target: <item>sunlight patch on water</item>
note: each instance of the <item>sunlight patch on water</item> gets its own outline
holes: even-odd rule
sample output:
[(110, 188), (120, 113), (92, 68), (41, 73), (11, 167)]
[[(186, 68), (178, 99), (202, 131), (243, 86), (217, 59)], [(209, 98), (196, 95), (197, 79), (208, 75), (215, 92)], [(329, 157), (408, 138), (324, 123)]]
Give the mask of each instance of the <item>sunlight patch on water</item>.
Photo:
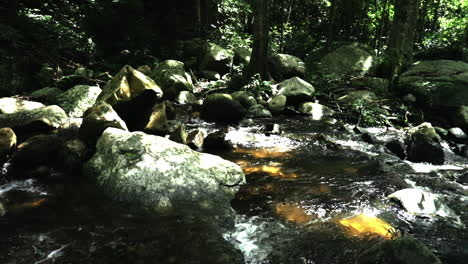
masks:
[(295, 173), (288, 173), (283, 170), (283, 168), (274, 166), (264, 165), (258, 165), (260, 166), (243, 167), (242, 169), (246, 175), (248, 174), (261, 172), (259, 173), (265, 173), (269, 175), (269, 176), (276, 177), (284, 179), (294, 179), (298, 177), (299, 176)]
[(288, 203), (280, 203), (276, 204), (275, 209), (276, 214), (280, 216), (280, 217), (288, 222), (297, 223), (295, 224), (303, 225), (309, 222), (314, 219), (314, 216), (307, 213), (305, 209), (297, 205)]
[(395, 239), (396, 230), (389, 224), (383, 220), (373, 216), (369, 216), (365, 214), (361, 214), (352, 217), (339, 220), (338, 223), (345, 227), (349, 234), (353, 236), (358, 236), (377, 235), (387, 239)]

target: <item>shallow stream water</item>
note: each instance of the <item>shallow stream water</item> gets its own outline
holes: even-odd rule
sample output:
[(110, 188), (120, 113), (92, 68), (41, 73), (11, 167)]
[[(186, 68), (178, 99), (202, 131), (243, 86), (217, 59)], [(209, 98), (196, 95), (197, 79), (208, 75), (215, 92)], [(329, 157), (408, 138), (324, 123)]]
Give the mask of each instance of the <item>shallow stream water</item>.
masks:
[[(468, 172), (467, 160), (454, 155), (447, 150), (448, 161), (443, 167), (401, 161), (381, 146), (364, 143), (359, 136), (326, 123), (300, 118), (282, 118), (248, 122), (236, 128), (230, 128), (227, 136), (235, 146), (234, 151), (221, 151), (215, 153), (240, 165), (246, 174), (247, 184), (241, 188), (232, 204), (236, 211), (235, 228), (224, 233), (223, 237), (242, 251), (246, 263), (354, 263), (362, 252), (378, 241), (402, 236), (413, 236), (427, 246), (447, 264), (465, 263), (468, 253), (468, 232), (465, 226), (468, 225), (468, 187), (459, 182)], [(0, 218), (0, 263), (198, 263), (194, 261), (184, 261), (186, 256), (198, 256), (200, 260), (223, 254), (223, 248), (210, 248), (209, 236), (203, 235), (211, 232), (206, 227), (176, 216), (154, 218), (127, 205), (110, 201), (94, 188), (92, 182), (82, 179), (42, 182), (28, 179), (0, 184), (0, 198), (6, 208), (6, 214)], [(457, 218), (444, 218), (428, 216), (417, 216), (406, 213), (398, 204), (386, 198), (391, 193), (409, 187), (414, 187), (437, 193), (456, 214)], [(401, 130), (375, 129), (376, 138), (402, 137)], [(271, 123), (277, 123), (283, 132), (269, 135), (264, 128)], [(188, 128), (203, 127), (207, 132), (215, 129), (214, 125), (195, 121)], [(204, 241), (201, 247), (193, 241)]]

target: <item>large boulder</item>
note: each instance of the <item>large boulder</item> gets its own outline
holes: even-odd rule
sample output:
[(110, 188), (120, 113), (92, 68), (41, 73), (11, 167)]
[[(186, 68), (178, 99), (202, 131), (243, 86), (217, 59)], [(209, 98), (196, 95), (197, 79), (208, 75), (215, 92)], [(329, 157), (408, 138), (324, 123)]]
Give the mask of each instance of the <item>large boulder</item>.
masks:
[(203, 106), (203, 117), (208, 120), (223, 123), (237, 123), (246, 115), (246, 111), (242, 105), (237, 101), (233, 99), (231, 95), (219, 93), (215, 93), (207, 96), (204, 101)]
[(252, 94), (246, 91), (238, 91), (231, 94), (232, 98), (239, 102), (245, 109), (248, 109), (253, 106), (257, 104), (257, 102), (255, 98), (254, 98)]
[(444, 164), (445, 155), (442, 147), (440, 143), (441, 139), (435, 130), (430, 123), (424, 123), (414, 128), (409, 131), (407, 153), (408, 160), (416, 162), (427, 162), (435, 164)]
[(60, 89), (55, 87), (46, 87), (39, 90), (32, 92), (29, 96), (30, 99), (43, 103), (50, 105), (55, 104), (57, 104), (57, 97), (61, 95), (64, 92)]
[(32, 101), (25, 100), (20, 98), (10, 97), (3, 97), (5, 98), (0, 98), (0, 114), (10, 114), (15, 113), (20, 111), (24, 111), (36, 109), (44, 107), (45, 105), (41, 103)]
[(221, 47), (213, 43), (208, 43), (206, 47), (205, 53), (200, 66), (200, 70), (211, 70), (223, 75), (229, 72), (231, 66), (233, 61), (234, 56), (234, 52), (230, 50)]
[(95, 104), (97, 98), (102, 91), (99, 87), (95, 86), (82, 85), (78, 85), (68, 90), (56, 98), (59, 106), (71, 117), (82, 117), (85, 111), (89, 108)]
[(432, 253), (425, 245), (418, 241), (409, 237), (404, 237), (394, 240), (384, 241), (371, 246), (360, 255), (356, 264), (373, 264), (377, 263), (400, 264), (440, 264), (442, 263), (439, 258)]
[(151, 79), (142, 73), (127, 65), (122, 68), (119, 73), (110, 80), (96, 100), (96, 105), (104, 102), (112, 106), (113, 108), (126, 123), (128, 128), (133, 131), (144, 129), (149, 120), (153, 107), (159, 100), (162, 97), (163, 93), (159, 86)]
[(223, 217), (231, 215), (230, 201), (238, 190), (237, 185), (245, 182), (244, 176), (240, 167), (219, 157), (194, 151), (185, 145), (179, 144), (162, 137), (149, 135), (142, 132), (129, 132), (109, 127), (98, 140), (96, 153), (85, 166), (87, 174), (95, 177), (99, 186), (110, 196), (115, 199), (136, 203), (158, 213), (164, 213), (177, 212), (181, 214), (190, 214)]
[(66, 113), (58, 106), (54, 105), (52, 106), (42, 107), (37, 109), (20, 111), (14, 113), (8, 114), (0, 114), (0, 127), (10, 127), (14, 129), (18, 132), (21, 131), (28, 131), (37, 130), (36, 132), (43, 130), (49, 130), (58, 128), (64, 125), (68, 121), (68, 117)]
[(360, 77), (373, 72), (377, 63), (377, 58), (372, 55), (359, 43), (353, 43), (348, 45), (340, 47), (334, 51), (322, 57), (318, 66), (318, 70), (324, 74), (337, 78), (342, 78), (348, 76), (358, 76)]
[(268, 107), (271, 112), (275, 114), (279, 113), (283, 111), (286, 105), (287, 101), (287, 97), (283, 95), (279, 95), (275, 96), (268, 101)]
[(193, 85), (192, 80), (189, 74), (185, 72), (184, 63), (179, 61), (173, 60), (166, 60), (157, 65), (150, 75), (162, 89), (166, 98), (173, 99), (181, 91), (193, 91)]
[(315, 88), (309, 83), (298, 77), (294, 77), (280, 83), (278, 87), (279, 88), (278, 95), (283, 95), (287, 97), (287, 105), (294, 105), (298, 104), (302, 102), (310, 101), (315, 93)]
[(277, 54), (270, 57), (269, 60), (270, 72), (272, 76), (275, 80), (280, 81), (297, 76), (303, 78), (305, 74), (305, 65), (303, 61), (299, 58), (291, 55), (285, 54)]
[(423, 61), (417, 62), (407, 71), (400, 76), (399, 83), (402, 89), (409, 93), (416, 95), (418, 101), (422, 103), (437, 106), (459, 106), (468, 105), (468, 63), (460, 61), (442, 60), (436, 60), (434, 61)]

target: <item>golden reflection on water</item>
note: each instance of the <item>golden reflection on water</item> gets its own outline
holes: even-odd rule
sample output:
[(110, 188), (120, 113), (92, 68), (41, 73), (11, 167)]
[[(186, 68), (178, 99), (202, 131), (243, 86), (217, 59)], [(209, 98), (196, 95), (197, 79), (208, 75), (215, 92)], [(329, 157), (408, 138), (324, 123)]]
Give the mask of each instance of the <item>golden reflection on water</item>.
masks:
[(295, 173), (288, 173), (284, 171), (281, 167), (266, 165), (259, 165), (257, 166), (241, 167), (245, 174), (249, 174), (259, 172), (265, 173), (269, 175), (269, 176), (276, 177), (284, 179), (294, 179), (298, 177), (299, 176)]
[(284, 220), (298, 224), (303, 225), (307, 223), (313, 219), (313, 216), (306, 213), (305, 209), (302, 208), (294, 204), (282, 203), (277, 203), (275, 209), (276, 214), (283, 218)]
[(364, 214), (359, 215), (348, 218), (338, 220), (339, 224), (345, 227), (349, 234), (356, 236), (377, 235), (382, 237), (386, 239), (395, 239), (396, 230), (389, 224), (383, 220), (375, 217), (368, 216)]
[(260, 159), (271, 158), (275, 158), (292, 157), (293, 154), (290, 149), (282, 148), (237, 148), (233, 151), (236, 153), (246, 154), (250, 155), (255, 158)]

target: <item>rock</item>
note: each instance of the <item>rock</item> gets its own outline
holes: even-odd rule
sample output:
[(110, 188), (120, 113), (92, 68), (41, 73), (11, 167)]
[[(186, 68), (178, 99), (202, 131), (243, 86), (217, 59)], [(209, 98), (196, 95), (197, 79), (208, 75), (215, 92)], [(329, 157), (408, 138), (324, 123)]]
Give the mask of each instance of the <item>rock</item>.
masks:
[(406, 159), (406, 146), (402, 140), (395, 139), (390, 141), (385, 144), (385, 147), (398, 157), (403, 160)]
[(466, 140), (468, 139), (468, 137), (461, 128), (455, 127), (453, 128), (451, 128), (448, 130), (449, 134), (450, 137), (457, 141), (461, 141)]
[(362, 134), (361, 139), (365, 142), (371, 144), (376, 144), (380, 143), (380, 142), (375, 135), (374, 135), (370, 133), (364, 133), (366, 134)]
[(136, 70), (148, 76), (152, 74), (151, 73), (152, 71), (150, 66), (146, 65), (142, 65), (140, 66), (139, 66)]
[(280, 83), (278, 87), (279, 91), (278, 90), (278, 95), (283, 95), (287, 97), (287, 105), (296, 105), (303, 102), (310, 101), (315, 93), (315, 88), (309, 83), (305, 81), (298, 77), (294, 77)]
[(439, 258), (434, 255), (427, 247), (420, 242), (410, 237), (403, 237), (398, 239), (385, 241), (375, 244), (363, 252), (358, 259), (357, 264), (373, 264), (377, 263), (400, 264), (442, 264)]
[(0, 114), (10, 114), (22, 111), (32, 110), (44, 107), (45, 105), (41, 103), (37, 102), (30, 101), (18, 98), (10, 97), (3, 97), (5, 98), (0, 98)]
[(174, 212), (183, 215), (197, 215), (210, 217), (230, 217), (233, 212), (230, 203), (238, 189), (237, 185), (245, 182), (244, 176), (240, 167), (233, 163), (216, 156), (195, 152), (185, 145), (179, 144), (164, 138), (150, 135), (140, 132), (129, 132), (109, 127), (98, 140), (96, 153), (85, 166), (85, 172), (95, 178), (98, 184), (106, 194), (114, 199), (131, 202), (145, 207), (154, 212), (163, 214)]
[(275, 80), (280, 81), (294, 77), (298, 77), (303, 78), (305, 74), (305, 66), (304, 62), (300, 59), (294, 56), (286, 54), (277, 54), (269, 57), (269, 63), (270, 71), (272, 76)]
[(37, 75), (38, 80), (40, 84), (44, 87), (44, 86), (48, 86), (53, 84), (58, 75), (57, 71), (52, 67), (48, 65), (43, 65), (40, 69)]
[(408, 160), (415, 162), (427, 162), (435, 164), (443, 164), (445, 157), (442, 147), (440, 143), (440, 138), (430, 123), (424, 123), (414, 128), (409, 131), (409, 135), (407, 151), (408, 155)]
[(468, 82), (468, 63), (460, 61), (442, 60), (435, 60), (433, 61), (423, 61), (417, 62), (407, 71), (400, 76), (399, 81), (400, 86), (407, 92), (414, 94), (419, 102), (426, 103), (428, 107), (437, 106), (459, 106), (468, 105), (468, 89), (466, 89)]
[(246, 109), (248, 109), (253, 106), (257, 104), (257, 102), (256, 100), (251, 93), (244, 91), (238, 91), (231, 94), (232, 98), (237, 101)]
[(68, 121), (68, 117), (66, 113), (58, 106), (54, 105), (52, 106), (42, 107), (37, 109), (20, 111), (15, 113), (9, 114), (0, 114), (0, 127), (10, 127), (19, 133), (19, 131), (24, 132), (37, 132), (54, 129), (58, 128), (62, 126)]
[(57, 102), (60, 107), (71, 117), (83, 117), (84, 112), (95, 104), (97, 98), (102, 91), (99, 87), (96, 86), (78, 85), (68, 90), (57, 97)]
[(64, 142), (62, 147), (60, 148), (57, 160), (57, 164), (56, 166), (60, 171), (64, 172), (68, 175), (72, 175), (77, 176), (81, 175), (81, 171), (83, 162), (87, 159), (88, 149), (86, 145), (82, 140), (78, 139), (71, 139)]
[(234, 56), (234, 52), (230, 50), (225, 49), (213, 43), (208, 43), (206, 47), (205, 53), (200, 66), (200, 70), (209, 70), (214, 71), (222, 75), (223, 75), (229, 72)]
[(174, 99), (180, 91), (193, 91), (193, 85), (191, 76), (185, 72), (184, 63), (178, 61), (172, 60), (166, 60), (157, 65), (150, 75), (161, 87), (164, 93), (164, 96), (169, 99)]
[(198, 150), (202, 148), (204, 143), (204, 133), (200, 130), (194, 130), (189, 133), (187, 137), (187, 145), (191, 148), (195, 150)]
[(275, 114), (279, 113), (283, 111), (286, 105), (287, 101), (287, 97), (283, 95), (277, 95), (269, 100), (268, 103), (268, 107), (270, 111), (274, 114)]
[(361, 77), (367, 74), (371, 74), (374, 70), (378, 60), (362, 47), (362, 44), (357, 43), (353, 43), (342, 47), (341, 47), (323, 57), (320, 61), (318, 68), (319, 71), (326, 75), (330, 75), (335, 78), (343, 78), (347, 76), (354, 76)]
[(386, 79), (374, 77), (362, 77), (360, 78), (356, 78), (351, 80), (351, 86), (355, 88), (366, 89), (368, 89), (379, 95), (384, 95), (388, 94), (389, 81)]
[(299, 112), (303, 113), (304, 114), (310, 115), (312, 120), (321, 120), (325, 118), (330, 117), (335, 113), (333, 110), (326, 106), (322, 105), (318, 103), (311, 102), (307, 102), (302, 104), (299, 106)]
[(63, 90), (67, 90), (77, 85), (95, 85), (95, 82), (87, 77), (80, 75), (76, 75), (72, 74), (72, 75), (63, 76), (56, 82), (56, 86), (61, 89)]
[(352, 91), (343, 96), (339, 97), (337, 100), (342, 103), (350, 104), (354, 104), (360, 101), (362, 102), (371, 103), (377, 100), (377, 97), (374, 92), (366, 90), (359, 90), (357, 91)]
[(445, 129), (441, 127), (434, 127), (435, 130), (439, 136), (443, 138), (447, 138), (448, 134), (449, 134), (448, 130)]
[(171, 140), (178, 143), (186, 145), (187, 143), (187, 133), (186, 128), (184, 124), (179, 124), (179, 125), (171, 134), (169, 138)]
[(60, 89), (55, 87), (48, 87), (35, 91), (29, 95), (29, 98), (36, 101), (47, 104), (57, 104), (57, 97), (63, 93), (64, 92)]
[(468, 131), (468, 104), (467, 106), (463, 106), (457, 107), (454, 114), (452, 116), (451, 114), (452, 123), (456, 126), (457, 126), (461, 127), (464, 131)]
[(397, 200), (403, 207), (406, 211), (412, 214), (419, 215), (432, 216), (436, 216), (452, 218), (456, 219), (459, 217), (450, 208), (443, 203), (443, 199), (437, 195), (429, 192), (424, 191), (420, 189), (410, 188), (405, 188), (407, 189), (400, 190), (389, 195), (388, 198)]
[(231, 150), (234, 148), (233, 147), (232, 143), (228, 140), (226, 140), (226, 133), (225, 133), (221, 131), (217, 131), (212, 133), (208, 134), (204, 141), (204, 145), (203, 146), (204, 150), (210, 151), (217, 150)]
[(243, 47), (238, 47), (233, 49), (234, 53), (234, 56), (233, 61), (235, 65), (243, 64), (247, 64), (250, 62), (251, 50), (251, 49)]
[(155, 134), (158, 135), (164, 135), (169, 131), (168, 126), (168, 121), (166, 109), (166, 102), (161, 102), (163, 103), (157, 104), (153, 107), (150, 119), (144, 130), (149, 133)]
[(255, 105), (249, 108), (248, 111), (248, 116), (252, 118), (271, 118), (272, 116), (271, 112), (264, 106), (259, 104), (260, 105)]
[(126, 123), (125, 123), (109, 104), (102, 102), (102, 103), (95, 105), (89, 109), (85, 112), (82, 124), (79, 129), (79, 136), (91, 145), (94, 146), (100, 136), (105, 129), (112, 127), (124, 130), (128, 130)]
[(12, 156), (10, 160), (11, 165), (8, 172), (15, 177), (16, 176), (26, 177), (25, 173), (31, 172), (34, 169), (42, 166), (51, 167), (55, 166), (57, 163), (58, 154), (62, 147), (63, 146), (62, 141), (57, 135), (38, 135), (28, 139), (17, 147), (17, 151)]
[(413, 94), (409, 93), (410, 94), (406, 94), (403, 98), (403, 101), (407, 103), (413, 103), (417, 101), (417, 99)]
[(454, 153), (463, 157), (464, 157), (468, 158), (468, 145), (458, 144), (457, 144), (454, 150)]
[(85, 67), (78, 67), (73, 74), (73, 75), (78, 76), (84, 78), (92, 78), (94, 74), (92, 70), (88, 69)]
[(5, 216), (7, 212), (7, 209), (3, 202), (3, 201), (0, 200), (0, 217)]
[(201, 77), (205, 78), (210, 81), (217, 81), (221, 79), (221, 75), (218, 73), (214, 71), (210, 71), (206, 70), (205, 71), (201, 71)]
[(181, 91), (178, 95), (176, 99), (176, 102), (180, 104), (197, 104), (198, 102), (198, 101), (195, 95), (192, 93), (188, 91)]
[(127, 65), (123, 67), (119, 73), (105, 86), (102, 92), (98, 97), (96, 101), (96, 105), (105, 102), (112, 106), (113, 108), (125, 122), (127, 126), (131, 131), (138, 130), (143, 130), (149, 121), (153, 106), (157, 103), (164, 93), (155, 82), (147, 76)]
[(16, 146), (17, 140), (16, 134), (14, 132), (11, 128), (1, 128), (0, 131), (0, 162), (4, 162), (6, 158), (12, 151)]
[(226, 123), (237, 123), (246, 115), (246, 111), (239, 102), (233, 99), (231, 95), (227, 94), (215, 93), (216, 94), (211, 94), (206, 97), (203, 104), (203, 117), (208, 120), (217, 122)]

